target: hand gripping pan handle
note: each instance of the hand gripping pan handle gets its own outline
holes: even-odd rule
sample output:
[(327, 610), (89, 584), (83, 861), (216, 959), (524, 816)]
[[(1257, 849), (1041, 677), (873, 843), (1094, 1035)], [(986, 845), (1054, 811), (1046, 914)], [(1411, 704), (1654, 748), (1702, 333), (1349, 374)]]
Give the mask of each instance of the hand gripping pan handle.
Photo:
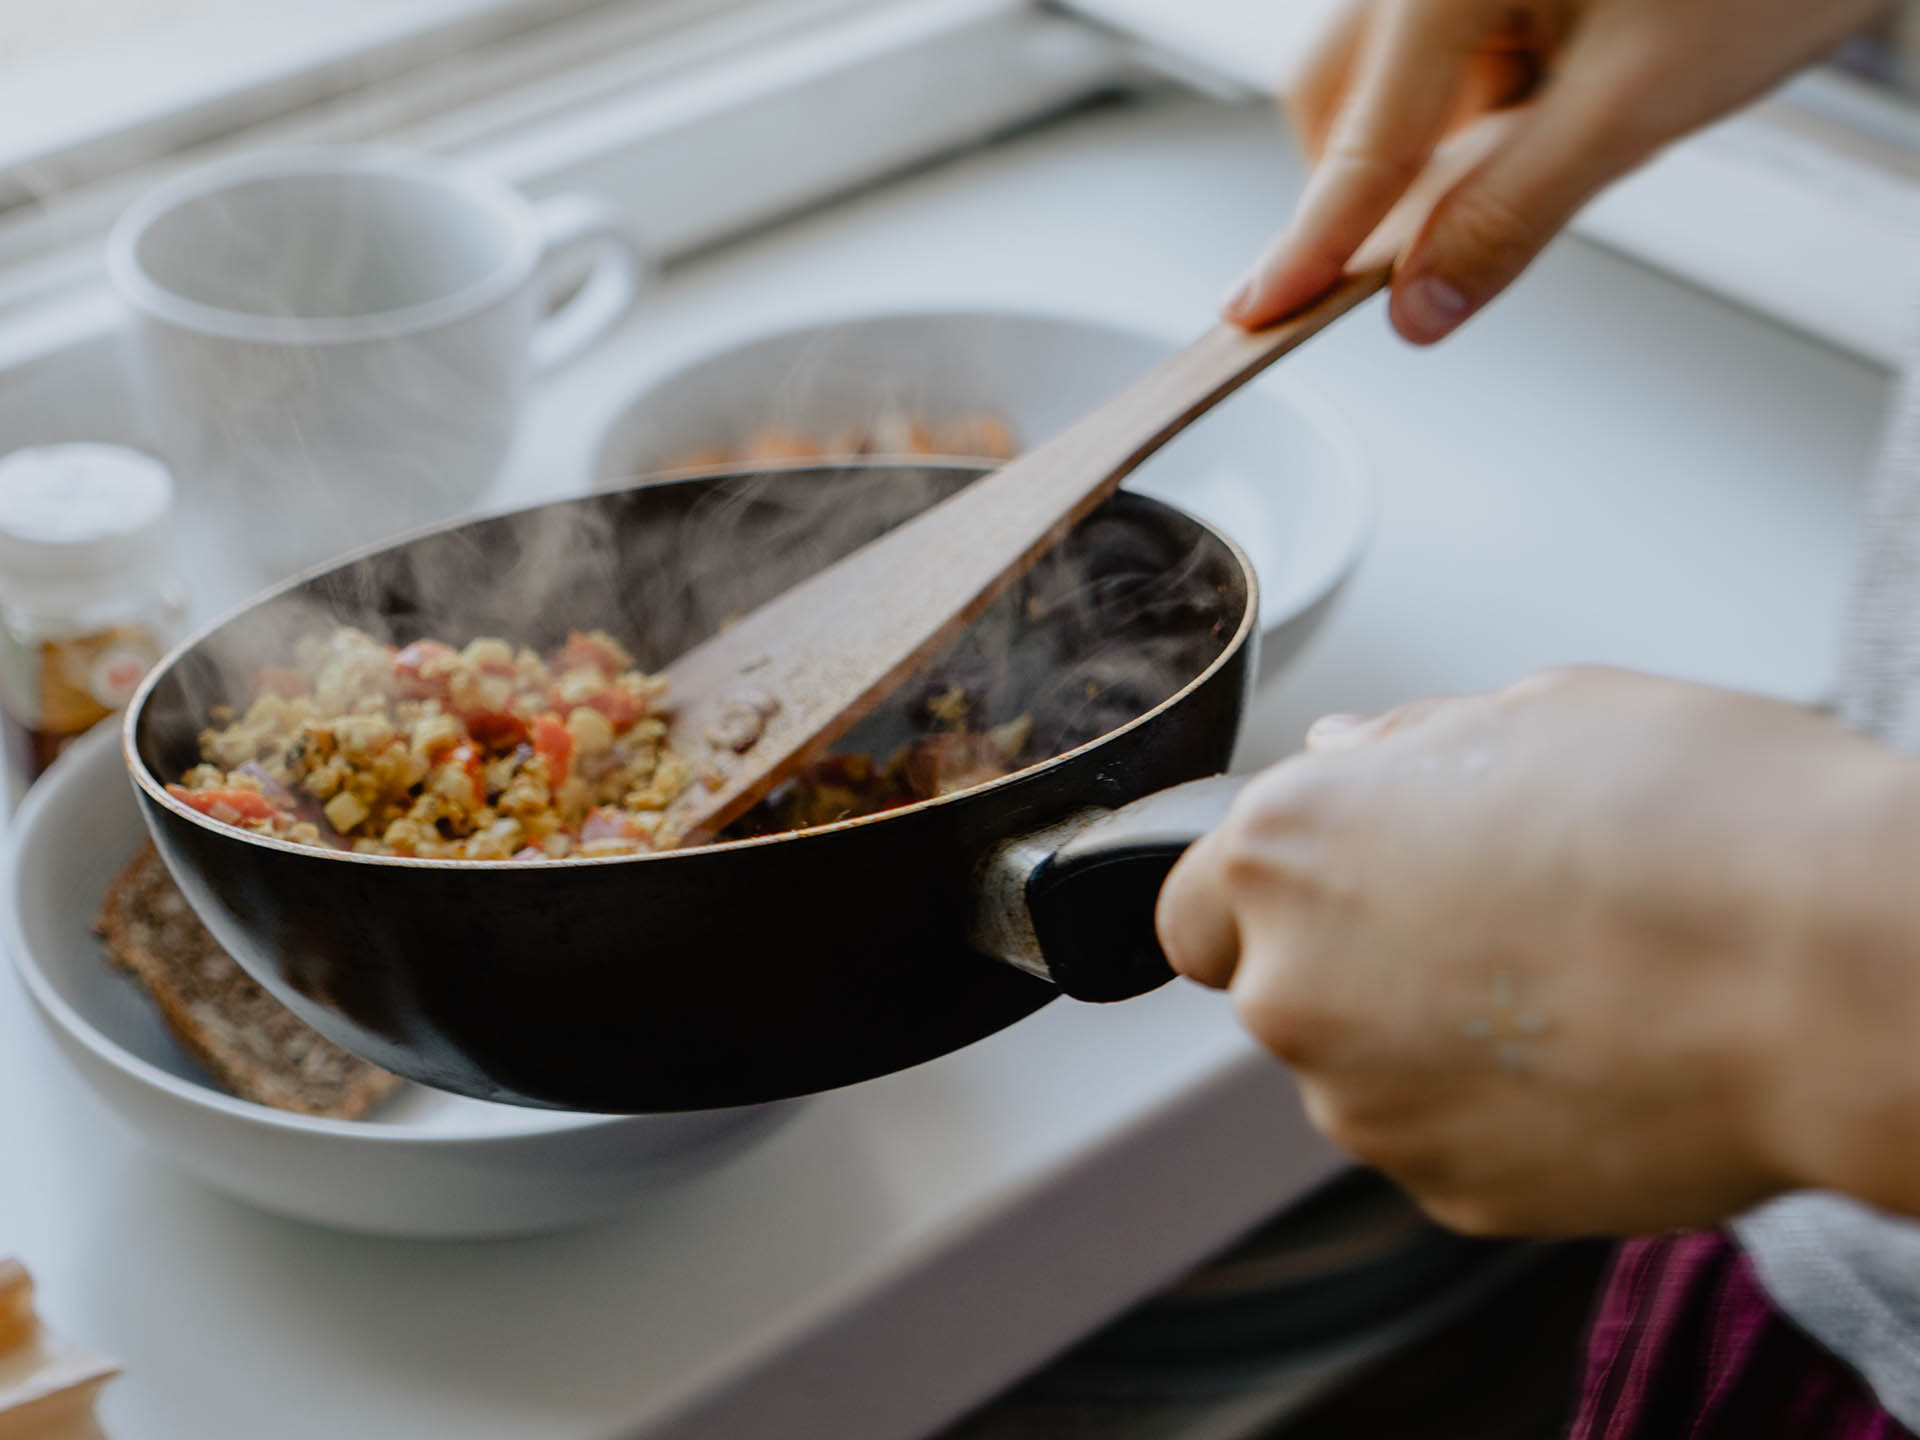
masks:
[(1144, 994), (1175, 978), (1154, 932), (1155, 909), (1162, 884), (1186, 849), (1222, 822), (1248, 777), (1219, 776), (1161, 791), (1115, 811), (1088, 810), (1045, 830), (1003, 843), (980, 866), (974, 942), (979, 949), (1055, 983), (1066, 994), (1081, 1001), (1114, 1002)]

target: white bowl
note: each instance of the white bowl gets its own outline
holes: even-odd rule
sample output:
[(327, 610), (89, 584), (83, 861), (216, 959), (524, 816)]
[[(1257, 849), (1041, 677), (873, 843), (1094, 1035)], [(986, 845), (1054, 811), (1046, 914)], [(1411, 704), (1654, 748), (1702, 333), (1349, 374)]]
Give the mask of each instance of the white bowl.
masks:
[(793, 1111), (793, 1102), (725, 1111), (655, 1116), (595, 1116), (505, 1107), (408, 1084), (364, 1122), (313, 1119), (242, 1101), (216, 1089), (174, 1042), (142, 990), (108, 965), (90, 925), (109, 880), (146, 839), (123, 763), (118, 723), (108, 723), (69, 750), (30, 792), (12, 826), (7, 865), (6, 943), (37, 1009), (66, 1058), (109, 1108), (171, 1161), (206, 1183), (265, 1210), (341, 1229), (421, 1237), (469, 1237), (535, 1233), (579, 1224), (611, 1214), (682, 1170), (708, 1165), (757, 1139)]
[[(1104, 401), (1179, 348), (1175, 339), (1088, 319), (1032, 313), (927, 312), (881, 314), (810, 325), (732, 344), (665, 377), (638, 394), (602, 438), (594, 467), (595, 482), (607, 485), (675, 466), (702, 449), (736, 446), (764, 425), (815, 434), (866, 423), (891, 410), (938, 420), (983, 410), (1005, 418), (1023, 446), (1039, 443)], [(1359, 558), (1370, 535), (1375, 489), (1348, 427), (1336, 409), (1286, 372), (1284, 365), (1192, 427), (1129, 479), (1129, 488), (1172, 502), (1229, 533), (1250, 556), (1261, 581), (1262, 669), (1267, 673), (1298, 650)]]

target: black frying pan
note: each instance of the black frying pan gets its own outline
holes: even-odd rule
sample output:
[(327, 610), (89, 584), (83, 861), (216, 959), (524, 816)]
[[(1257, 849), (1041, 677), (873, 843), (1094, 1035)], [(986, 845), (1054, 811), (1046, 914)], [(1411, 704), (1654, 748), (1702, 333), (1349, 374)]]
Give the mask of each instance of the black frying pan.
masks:
[(886, 753), (918, 728), (925, 697), (960, 685), (987, 724), (1033, 715), (1038, 762), (1010, 777), (904, 809), (802, 832), (624, 859), (483, 865), (359, 856), (275, 842), (212, 821), (168, 797), (163, 785), (194, 763), (209, 704), (243, 696), (246, 673), (287, 659), (294, 635), (342, 620), (397, 639), (497, 634), (546, 649), (575, 627), (611, 630), (650, 668), (981, 473), (964, 465), (866, 465), (662, 481), (477, 521), (411, 539), (286, 586), (187, 643), (154, 670), (126, 717), (127, 754), (147, 822), (170, 869), (214, 934), (261, 983), (336, 1042), (413, 1080), (489, 1099), (603, 1112), (675, 1111), (759, 1102), (837, 1087), (935, 1058), (1016, 1022), (1063, 992), (1088, 1001), (1127, 998), (1172, 978), (1152, 936), (1152, 904), (1171, 861), (1224, 810), (1221, 784), (1159, 793), (1226, 769), (1255, 669), (1258, 597), (1247, 558), (1217, 532), (1168, 505), (1126, 493), (1107, 503), (904, 692), (838, 747)]

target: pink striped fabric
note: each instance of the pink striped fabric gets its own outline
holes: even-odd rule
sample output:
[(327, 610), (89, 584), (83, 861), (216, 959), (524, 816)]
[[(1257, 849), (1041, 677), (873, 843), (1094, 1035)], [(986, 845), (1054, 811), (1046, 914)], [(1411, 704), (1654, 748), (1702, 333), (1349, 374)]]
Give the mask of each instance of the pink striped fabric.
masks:
[(1789, 1322), (1769, 1301), (1747, 1256), (1722, 1232), (1705, 1232), (1624, 1243), (1615, 1254), (1590, 1331), (1580, 1406), (1570, 1440), (1912, 1440), (1910, 1433), (1878, 1406), (1858, 1376)]

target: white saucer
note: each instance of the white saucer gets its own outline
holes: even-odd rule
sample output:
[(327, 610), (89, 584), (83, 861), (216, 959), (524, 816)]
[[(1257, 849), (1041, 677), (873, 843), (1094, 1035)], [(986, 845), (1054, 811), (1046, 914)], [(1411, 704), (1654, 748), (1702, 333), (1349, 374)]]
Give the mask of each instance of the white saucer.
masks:
[(548, 1231), (607, 1216), (683, 1169), (704, 1166), (757, 1139), (792, 1112), (794, 1104), (661, 1116), (596, 1116), (505, 1107), (408, 1084), (364, 1122), (313, 1119), (235, 1099), (216, 1088), (175, 1043), (137, 983), (110, 968), (90, 925), (108, 882), (146, 838), (121, 754), (119, 724), (112, 720), (70, 749), (27, 796), (12, 826), (6, 865), (5, 941), (39, 1013), (68, 1061), (107, 1105), (169, 1160), (218, 1189), (266, 1210), (336, 1228), (416, 1237), (471, 1237)]

